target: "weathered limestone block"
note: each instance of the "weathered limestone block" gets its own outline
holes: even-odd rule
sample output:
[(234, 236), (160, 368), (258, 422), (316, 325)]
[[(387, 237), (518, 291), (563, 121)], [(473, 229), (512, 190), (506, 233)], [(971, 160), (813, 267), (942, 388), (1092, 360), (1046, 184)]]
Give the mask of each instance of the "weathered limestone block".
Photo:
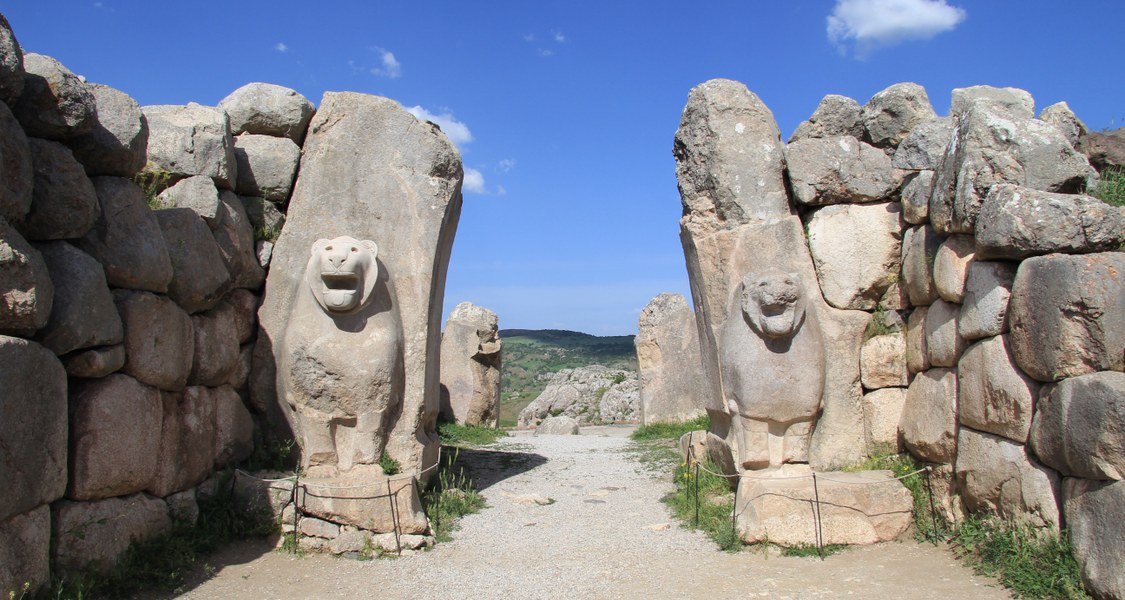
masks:
[(4, 220), (0, 218), (0, 332), (9, 332), (26, 335), (46, 325), (50, 316), (53, 304), (54, 290), (47, 266), (41, 254)]
[(901, 195), (901, 202), (904, 221), (912, 225), (925, 224), (928, 220), (928, 207), (930, 192), (934, 175), (933, 170), (925, 170), (920, 172), (910, 180), (903, 188)]
[(60, 575), (77, 574), (87, 569), (103, 574), (109, 573), (119, 557), (131, 544), (165, 534), (172, 526), (165, 501), (143, 494), (136, 494), (131, 496), (111, 498), (94, 502), (60, 502), (52, 507), (53, 547), (53, 563)]
[(861, 120), (866, 130), (868, 140), (874, 145), (882, 148), (897, 147), (904, 138), (919, 125), (937, 118), (924, 87), (914, 83), (905, 82), (895, 84), (877, 93), (864, 105), (861, 115)]
[(218, 226), (213, 229), (213, 234), (226, 268), (230, 274), (232, 286), (238, 288), (259, 289), (265, 280), (265, 272), (259, 262), (255, 253), (255, 239), (254, 228), (239, 197), (232, 192), (222, 191), (220, 195), (220, 209)]
[(892, 333), (884, 335), (875, 336), (865, 341), (861, 350), (861, 380), (865, 388), (869, 390), (892, 387), (907, 387), (909, 375), (906, 362), (906, 339), (904, 333)]
[(0, 103), (0, 217), (13, 222), (20, 222), (28, 211), (32, 202), (34, 175), (31, 154), (27, 137), (19, 123), (6, 104)]
[(98, 201), (94, 188), (83, 169), (66, 146), (57, 142), (30, 137), (29, 142), (34, 172), (34, 185), (30, 210), (20, 224), (21, 231), (30, 240), (67, 239), (81, 237), (92, 227), (97, 217)]
[(250, 413), (243, 403), (237, 392), (229, 385), (210, 390), (214, 403), (214, 467), (219, 468), (236, 463), (250, 456), (254, 448), (254, 423)]
[(96, 103), (95, 123), (89, 133), (69, 138), (65, 142), (72, 150), (76, 159), (83, 164), (88, 175), (110, 175), (124, 177), (131, 177), (142, 169), (147, 162), (148, 125), (137, 102), (126, 94), (109, 86), (89, 83), (87, 88)]
[(24, 74), (24, 88), (17, 102), (12, 106), (12, 110), (29, 136), (51, 139), (62, 139), (88, 133), (96, 121), (96, 104), (86, 84), (56, 60), (48, 56), (26, 52), (23, 57)]
[(1030, 93), (1024, 90), (1010, 87), (1006, 88), (998, 88), (990, 86), (980, 85), (954, 89), (951, 94), (951, 114), (960, 117), (967, 113), (974, 104), (984, 104), (993, 110), (1006, 114), (1009, 118), (1018, 119), (1030, 119), (1034, 117), (1034, 100)]
[(219, 386), (226, 382), (237, 365), (239, 357), (239, 347), (238, 332), (235, 325), (233, 311), (220, 309), (220, 307), (191, 316), (194, 335), (192, 366), (188, 382), (194, 385)]
[(863, 396), (864, 431), (868, 454), (875, 455), (901, 452), (903, 448), (899, 427), (909, 390), (899, 387), (890, 387), (876, 390)]
[(996, 336), (976, 343), (966, 350), (958, 365), (959, 420), (961, 424), (977, 430), (1001, 436), (1022, 444), (1027, 442), (1036, 398), (1039, 394), (1039, 384), (1018, 369), (1009, 347), (1007, 336)]
[(821, 290), (826, 301), (835, 308), (871, 310), (898, 276), (902, 263), (902, 225), (900, 205), (896, 203), (829, 206), (816, 211), (808, 222), (808, 244), (816, 269)]
[(157, 471), (157, 459), (160, 448), (162, 413), (160, 391), (125, 375), (114, 374), (102, 379), (84, 381), (71, 399), (71, 453), (69, 498), (76, 500), (93, 500), (143, 491), (152, 484)]
[[(460, 212), (462, 169), (457, 151), (437, 127), (420, 122), (392, 100), (353, 93), (328, 93), (310, 126), (303, 153), (297, 187), (289, 204), (286, 225), (274, 249), (265, 301), (259, 313), (262, 330), (255, 355), (255, 405), (298, 404), (306, 394), (319, 393), (323, 382), (314, 372), (329, 364), (339, 378), (322, 401), (327, 412), (322, 412), (325, 435), (328, 419), (353, 419), (364, 413), (363, 451), (348, 460), (359, 463), (377, 461), (382, 447), (409, 472), (436, 464), (439, 444), (434, 428), (439, 407), (439, 361), (441, 304), (449, 255)], [(316, 239), (336, 239), (345, 236), (394, 249), (371, 257), (361, 274), (364, 281), (378, 282), (370, 302), (351, 309), (344, 300), (366, 296), (357, 292), (355, 278), (304, 277)], [(292, 374), (290, 360), (313, 367), (303, 381), (281, 382)], [(337, 307), (326, 312), (307, 290), (309, 284)], [(356, 364), (356, 347), (371, 347), (368, 366)], [(323, 290), (330, 279), (335, 290)], [(274, 413), (291, 414), (286, 406)]]
[(24, 80), (23, 54), (19, 44), (6, 18), (0, 14), (0, 102), (9, 105), (13, 104), (19, 97), (23, 90)]
[(206, 310), (218, 303), (229, 289), (231, 280), (218, 245), (202, 218), (190, 209), (173, 208), (156, 211), (156, 218), (168, 247), (168, 254), (172, 265), (173, 275), (168, 287), (168, 296), (190, 313)]
[(211, 178), (203, 175), (197, 175), (182, 179), (164, 190), (157, 196), (157, 200), (162, 208), (185, 208), (190, 209), (200, 216), (211, 230), (218, 228), (221, 207), (219, 192)]
[(124, 372), (143, 382), (167, 391), (182, 390), (191, 371), (194, 348), (194, 332), (191, 318), (170, 299), (145, 292), (115, 290), (113, 294), (117, 309), (124, 326), (124, 344), (127, 356)]
[(962, 427), (958, 433), (956, 470), (966, 508), (973, 513), (985, 512), (994, 513), (1006, 518), (1026, 518), (1034, 525), (1058, 528), (1060, 523), (1058, 499), (1060, 479), (1057, 473), (1041, 465), (1028, 455), (1025, 446), (1004, 438)]
[[(809, 437), (814, 420), (820, 409), (824, 386), (825, 351), (816, 310), (808, 304), (808, 289), (798, 274), (769, 268), (759, 272), (746, 274), (732, 315), (726, 321), (720, 346), (724, 395), (733, 418), (733, 429), (739, 453), (738, 463), (745, 469), (760, 469), (788, 462), (808, 462)], [(771, 377), (760, 377), (762, 372), (769, 372)]]
[(1125, 253), (1102, 253), (1073, 256), (1059, 254), (1030, 258), (1021, 263), (1013, 284), (1009, 307), (1010, 339), (1017, 364), (1038, 381), (1052, 381), (1108, 369), (1121, 370), (1125, 341), (1125, 282)]
[(167, 246), (159, 225), (140, 188), (128, 179), (107, 176), (93, 178), (100, 209), (95, 225), (78, 243), (79, 247), (96, 258), (103, 266), (107, 281), (111, 286), (162, 293), (166, 291), (173, 274)]
[(105, 278), (101, 265), (92, 257), (66, 242), (58, 241), (36, 245), (48, 268), (54, 291), (53, 302), (49, 321), (37, 334), (36, 339), (59, 356), (76, 350), (105, 345), (119, 344), (123, 339), (123, 327)]
[(789, 144), (802, 139), (842, 136), (848, 136), (858, 139), (863, 137), (864, 129), (860, 119), (861, 106), (852, 98), (831, 94), (824, 97), (808, 120), (801, 122), (788, 140)]
[(955, 367), (963, 351), (967, 344), (958, 331), (958, 323), (960, 311), (960, 306), (943, 300), (938, 300), (930, 305), (926, 318), (925, 324), (926, 338), (926, 345), (931, 365), (938, 367)]
[(704, 395), (709, 388), (700, 384), (703, 377), (697, 327), (694, 314), (684, 297), (678, 294), (662, 293), (655, 298), (642, 310), (638, 324), (638, 332), (634, 340), (639, 370), (641, 410), (641, 422), (645, 425), (660, 422), (684, 422), (703, 415), (709, 400)]
[(889, 311), (905, 311), (911, 308), (909, 297), (906, 289), (899, 276), (887, 289), (880, 300), (878, 305)]
[(1077, 148), (1079, 140), (1088, 133), (1088, 128), (1073, 112), (1064, 100), (1045, 108), (1040, 112), (1039, 119), (1055, 126), (1073, 147)]
[(933, 170), (937, 167), (952, 137), (954, 126), (953, 119), (949, 117), (933, 118), (923, 122), (914, 127), (898, 146), (892, 158), (892, 163), (895, 168), (915, 170)]
[(890, 158), (883, 152), (874, 147), (848, 136), (817, 138), (796, 141), (786, 148), (786, 157), (792, 192), (796, 201), (806, 205), (873, 202), (886, 199), (897, 191), (902, 182), (903, 174), (892, 167)]
[(237, 288), (230, 291), (224, 299), (214, 310), (221, 311), (229, 311), (232, 319), (239, 344), (244, 344), (250, 341), (257, 331), (257, 311), (260, 303), (258, 296), (246, 289)]
[(975, 257), (975, 245), (972, 236), (955, 235), (947, 238), (939, 247), (935, 256), (934, 265), (934, 281), (938, 294), (942, 299), (952, 303), (960, 303), (964, 300), (966, 281), (968, 269)]
[(294, 141), (288, 138), (246, 133), (234, 137), (234, 153), (238, 166), (237, 170), (238, 176), (236, 190), (239, 195), (259, 196), (271, 201), (283, 203), (288, 200), (296, 175), (300, 157), (300, 149)]
[(965, 287), (965, 294), (958, 324), (958, 331), (965, 340), (972, 340), (999, 335), (1008, 331), (1008, 303), (1016, 271), (1016, 265), (1008, 262), (986, 262), (974, 260), (969, 266)]
[(9, 595), (9, 598), (23, 598), (24, 590), (23, 585), (27, 584), (26, 595), (34, 597), (42, 587), (50, 582), (50, 540), (51, 534), (50, 509), (46, 504), (35, 509), (0, 522), (0, 594)]
[(1125, 166), (1125, 127), (1106, 132), (1090, 132), (1082, 137), (1077, 148), (1081, 152), (1089, 157), (1089, 162), (1101, 172), (1112, 166)]
[(938, 368), (919, 373), (910, 384), (899, 427), (908, 450), (917, 457), (929, 462), (944, 464), (952, 463), (957, 455), (957, 417), (958, 395), (956, 370)]
[(673, 150), (677, 164), (677, 178), (687, 221), (697, 221), (700, 227), (715, 226), (714, 220), (736, 224), (788, 215), (790, 211), (783, 174), (785, 162), (785, 148), (773, 114), (758, 97), (740, 82), (715, 78), (691, 89), (677, 132)]
[(66, 375), (54, 354), (38, 344), (18, 338), (0, 336), (0, 416), (0, 477), (5, 483), (0, 489), (0, 522), (59, 498), (65, 493), (67, 478), (67, 443), (68, 431)]
[(363, 529), (381, 533), (395, 531), (392, 510), (397, 517), (400, 533), (423, 534), (429, 532), (429, 523), (423, 511), (416, 479), (411, 475), (386, 477), (364, 473), (365, 469), (360, 469), (358, 474), (325, 479), (302, 479), (303, 489), (301, 495), (303, 512), (325, 520), (355, 525)]
[[(906, 531), (911, 524), (913, 502), (909, 492), (889, 471), (841, 472), (817, 473), (817, 486), (814, 490), (812, 471), (805, 465), (789, 465), (776, 472), (777, 477), (766, 476), (744, 479), (739, 486), (736, 501), (737, 528), (743, 543), (767, 542), (783, 546), (816, 545), (818, 528), (810, 505), (819, 496), (818, 511), (824, 544), (868, 544), (895, 539)], [(808, 477), (791, 479), (803, 474)]]
[(216, 399), (211, 389), (201, 386), (189, 386), (182, 392), (161, 392), (157, 402), (163, 425), (158, 428), (158, 444), (154, 454), (155, 473), (146, 491), (158, 497), (162, 497), (191, 488), (206, 479), (213, 469), (216, 431)]
[(305, 517), (300, 520), (297, 531), (303, 535), (330, 539), (334, 539), (340, 535), (340, 526), (334, 523), (311, 517)]
[(92, 348), (70, 354), (61, 358), (67, 374), (73, 377), (88, 378), (101, 378), (118, 371), (124, 367), (126, 356), (124, 344), (117, 345)]
[(975, 234), (981, 257), (997, 259), (1022, 259), (1031, 256), (1057, 252), (1075, 254), (1117, 250), (1125, 241), (1125, 216), (1116, 208), (1089, 196), (1050, 193), (1008, 184), (994, 185), (984, 200)]
[(223, 189), (232, 189), (237, 179), (237, 165), (234, 155), (230, 124), (226, 113), (221, 108), (207, 107), (192, 102), (185, 106), (175, 105), (142, 106), (142, 111), (149, 127), (146, 170), (166, 171), (175, 179), (196, 175), (204, 175), (212, 178), (217, 186)]
[(544, 418), (537, 426), (534, 435), (579, 435), (579, 424), (574, 418), (564, 415), (557, 415)]
[(1105, 482), (1068, 478), (1063, 483), (1064, 508), (1069, 537), (1087, 591), (1097, 598), (1112, 599), (1125, 598), (1125, 569), (1121, 569), (1121, 559), (1125, 554), (1125, 519), (1121, 518), (1125, 511), (1125, 483), (1118, 481)]
[(911, 303), (916, 306), (926, 306), (934, 302), (938, 297), (936, 286), (933, 276), (933, 268), (938, 248), (944, 239), (927, 224), (906, 229), (903, 234), (902, 251), (902, 275)]
[(905, 354), (908, 371), (912, 374), (924, 371), (931, 367), (928, 348), (926, 342), (926, 334), (925, 325), (928, 306), (915, 308), (908, 318), (905, 333), (905, 341), (906, 345)]
[(1035, 418), (1031, 428), (1031, 447), (1042, 462), (1066, 475), (1091, 479), (1125, 480), (1125, 374), (1106, 371), (1063, 380), (1054, 386), (1045, 387), (1039, 398)]
[(1016, 118), (985, 103), (972, 103), (960, 119), (958, 128), (936, 172), (929, 209), (931, 223), (941, 233), (973, 233), (982, 204), (990, 189), (998, 183), (1010, 183), (1049, 192), (1071, 192), (1079, 189), (1095, 177), (1095, 172), (1084, 156), (1077, 152), (1054, 126), (1031, 118)]
[(275, 236), (280, 233), (285, 221), (285, 215), (277, 208), (277, 204), (259, 197), (239, 196), (254, 232), (259, 231), (266, 233), (271, 233)]
[(451, 313), (442, 336), (440, 377), (441, 385), (441, 412), (444, 417), (461, 424), (497, 427), (499, 419), (501, 341), (498, 335), (498, 316), (493, 312), (466, 301), (457, 305)]
[(219, 107), (228, 113), (233, 134), (250, 133), (286, 137), (298, 144), (302, 143), (315, 109), (312, 103), (294, 90), (271, 84), (254, 82), (244, 85), (219, 102)]

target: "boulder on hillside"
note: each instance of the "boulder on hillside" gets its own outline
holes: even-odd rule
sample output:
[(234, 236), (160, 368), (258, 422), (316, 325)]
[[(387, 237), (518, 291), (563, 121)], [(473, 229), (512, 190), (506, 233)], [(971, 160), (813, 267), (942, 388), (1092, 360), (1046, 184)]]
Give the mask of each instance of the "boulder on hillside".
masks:
[(90, 132), (67, 139), (65, 143), (71, 148), (75, 157), (84, 167), (88, 175), (110, 175), (124, 177), (131, 177), (140, 171), (147, 163), (148, 125), (137, 102), (125, 93), (108, 86), (99, 84), (88, 84), (88, 89), (95, 102), (96, 108), (95, 122)]
[(217, 186), (223, 189), (233, 189), (237, 179), (237, 165), (233, 150), (233, 140), (227, 114), (221, 109), (190, 103), (186, 106), (174, 105), (158, 105), (141, 107), (149, 128), (149, 137), (147, 147), (148, 170), (168, 172), (174, 180), (195, 175), (204, 175), (212, 178)]
[(824, 97), (808, 120), (801, 122), (788, 140), (789, 144), (802, 139), (848, 136), (858, 139), (863, 137), (864, 129), (860, 120), (861, 106), (854, 99), (839, 95), (830, 94)]
[(156, 218), (146, 201), (143, 191), (130, 179), (104, 176), (92, 178), (100, 207), (95, 225), (76, 245), (98, 260), (103, 266), (108, 284), (114, 287), (164, 293), (173, 275), (166, 242)]
[(616, 396), (609, 392), (621, 387), (626, 393), (624, 412), (617, 406), (618, 416), (608, 422), (639, 421), (639, 386), (636, 374), (622, 369), (612, 369), (597, 364), (586, 367), (564, 369), (552, 375), (544, 391), (519, 413), (518, 422), (521, 427), (534, 426), (549, 416), (565, 415), (575, 419), (581, 424), (596, 423), (605, 420), (605, 413), (615, 410), (603, 411), (602, 406), (607, 397), (612, 400)]
[(232, 133), (238, 135), (243, 133), (258, 134), (289, 138), (298, 145), (302, 144), (310, 121), (315, 111), (313, 104), (295, 90), (272, 84), (255, 82), (244, 85), (220, 101), (218, 106), (229, 114)]
[(917, 127), (923, 123), (937, 118), (926, 92), (922, 86), (914, 83), (905, 82), (893, 85), (875, 94), (862, 108), (861, 119), (866, 131), (866, 139), (875, 146), (882, 148), (895, 148)]
[(1125, 214), (1101, 201), (1090, 196), (1052, 193), (1007, 184), (993, 186), (984, 200), (975, 234), (981, 258), (1017, 260), (1036, 255), (1055, 253), (1077, 254), (1117, 250), (1125, 241)]
[(48, 240), (78, 238), (86, 234), (94, 224), (98, 216), (98, 200), (94, 187), (82, 167), (67, 147), (59, 142), (30, 138), (29, 142), (34, 172), (34, 183), (31, 206), (19, 227), (27, 238), (33, 240)]
[(61, 140), (90, 132), (96, 121), (96, 103), (85, 82), (53, 58), (35, 53), (25, 53), (23, 57), (24, 73), (24, 88), (18, 100), (12, 107), (13, 112), (29, 136), (57, 140)]

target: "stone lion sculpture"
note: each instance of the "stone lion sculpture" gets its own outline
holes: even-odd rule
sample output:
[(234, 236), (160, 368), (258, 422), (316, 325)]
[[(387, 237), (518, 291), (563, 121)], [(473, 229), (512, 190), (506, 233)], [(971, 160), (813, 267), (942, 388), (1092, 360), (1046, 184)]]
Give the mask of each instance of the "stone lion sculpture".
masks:
[(292, 411), (291, 423), (302, 444), (302, 466), (313, 476), (333, 476), (359, 468), (377, 470), (392, 419), (402, 399), (404, 383), (402, 327), (388, 279), (380, 272), (376, 242), (344, 236), (318, 240), (312, 245), (304, 279), (308, 292), (297, 293), (284, 336), (285, 352), (278, 357), (280, 393)]
[(805, 289), (800, 275), (770, 268), (761, 272), (748, 274), (742, 281), (738, 297), (724, 326), (720, 350), (722, 384), (727, 407), (732, 417), (732, 436), (737, 446), (740, 464), (746, 469), (760, 469), (788, 462), (807, 462), (810, 433), (821, 405), (825, 373), (824, 354), (821, 332), (815, 314), (808, 305)]

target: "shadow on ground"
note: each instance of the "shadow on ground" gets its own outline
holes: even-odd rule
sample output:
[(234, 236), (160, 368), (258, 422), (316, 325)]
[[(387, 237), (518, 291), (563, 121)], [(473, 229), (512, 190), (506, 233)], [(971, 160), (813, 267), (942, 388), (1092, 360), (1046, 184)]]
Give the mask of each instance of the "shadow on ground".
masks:
[(443, 463), (446, 457), (457, 456), (452, 470), (462, 469), (478, 491), (482, 491), (500, 482), (533, 469), (546, 463), (548, 459), (542, 455), (514, 450), (506, 450), (483, 448), (470, 448), (442, 447)]

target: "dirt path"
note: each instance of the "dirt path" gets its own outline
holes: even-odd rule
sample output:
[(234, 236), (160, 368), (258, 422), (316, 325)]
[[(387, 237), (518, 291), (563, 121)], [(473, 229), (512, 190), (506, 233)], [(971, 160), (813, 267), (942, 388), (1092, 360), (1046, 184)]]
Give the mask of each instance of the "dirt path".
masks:
[(491, 450), (466, 454), (490, 507), (464, 519), (455, 540), (424, 553), (392, 560), (364, 562), (320, 556), (293, 558), (257, 543), (234, 544), (212, 558), (217, 571), (180, 598), (281, 599), (424, 598), (724, 598), (728, 597), (811, 598), (1009, 598), (993, 581), (977, 577), (942, 548), (905, 542), (853, 548), (825, 559), (766, 557), (761, 552), (722, 553), (702, 534), (678, 528), (659, 499), (673, 488), (667, 476), (657, 477), (639, 464), (627, 438), (630, 427), (591, 427), (580, 436), (534, 436), (520, 431)]

